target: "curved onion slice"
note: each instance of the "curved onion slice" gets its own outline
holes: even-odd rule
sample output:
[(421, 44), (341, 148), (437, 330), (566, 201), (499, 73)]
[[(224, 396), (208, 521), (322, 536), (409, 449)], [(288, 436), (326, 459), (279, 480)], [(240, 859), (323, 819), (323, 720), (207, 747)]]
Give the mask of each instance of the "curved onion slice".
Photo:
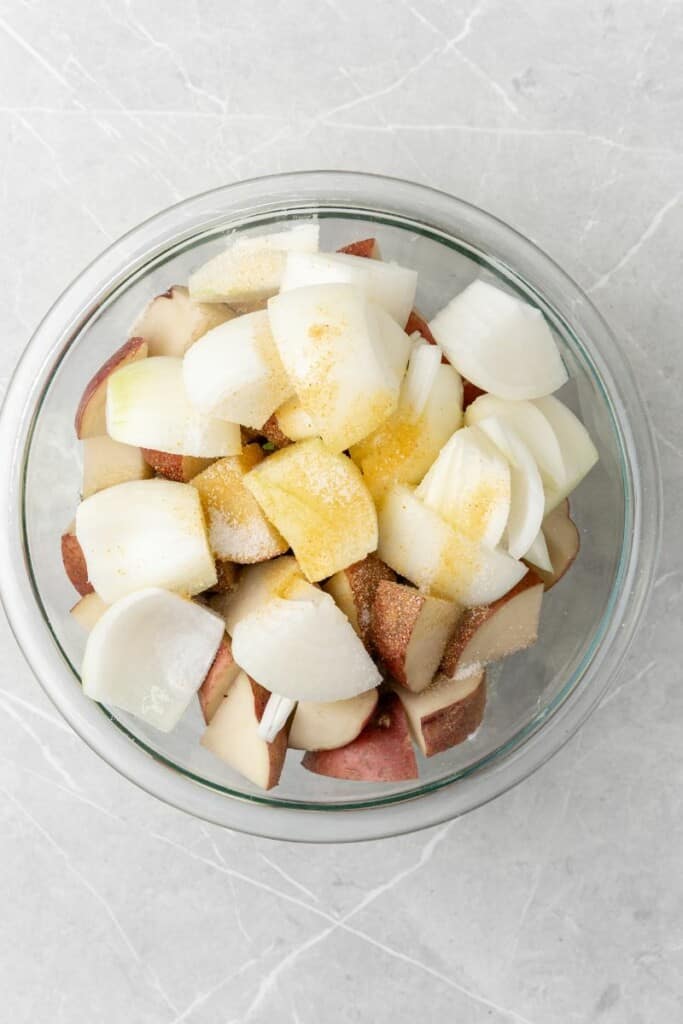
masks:
[(555, 392), (567, 379), (567, 374), (555, 341), (541, 312), (507, 293), (478, 279), (456, 296), (429, 324), (430, 329), (451, 362), (465, 378), (484, 390), (500, 397), (519, 400), (536, 398)]
[(545, 515), (558, 506), (563, 499), (569, 495), (598, 461), (599, 455), (585, 427), (572, 411), (556, 398), (550, 396), (534, 401), (535, 407), (544, 415), (557, 436), (560, 445), (565, 466), (565, 476), (561, 486), (557, 487), (546, 486)]
[(428, 470), (443, 446), (462, 423), (463, 384), (457, 371), (448, 364), (441, 364), (437, 363), (433, 385), (419, 419), (415, 420), (403, 396), (406, 387), (405, 378), (398, 409), (378, 429), (350, 449), (352, 458), (362, 471), (364, 481), (376, 502), (393, 483), (417, 484)]
[(397, 322), (381, 307), (373, 303), (367, 303), (367, 313), (376, 326), (375, 349), (379, 358), (383, 361), (392, 386), (398, 395), (401, 387), (412, 347), (411, 339)]
[(192, 345), (185, 355), (183, 362), (183, 378), (189, 401), (204, 414), (260, 429), (278, 407), (291, 396), (292, 391), (270, 331), (267, 311), (258, 311), (239, 316), (212, 329)]
[(467, 425), (475, 425), (484, 419), (494, 416), (512, 428), (534, 457), (544, 481), (554, 487), (561, 487), (566, 475), (563, 457), (559, 441), (549, 421), (532, 401), (513, 401), (486, 394), (477, 398), (466, 410), (465, 421)]
[(157, 356), (130, 363), (114, 373), (108, 380), (106, 407), (107, 433), (116, 441), (167, 453), (208, 458), (239, 454), (241, 447), (240, 429), (238, 424), (213, 417), (198, 411), (188, 399), (183, 380), (183, 362), (180, 358)]
[(410, 357), (400, 396), (400, 408), (406, 411), (413, 420), (417, 420), (422, 415), (433, 389), (441, 362), (441, 353), (439, 349), (420, 340), (414, 344)]
[(526, 567), (499, 549), (492, 549), (475, 542), (450, 526), (432, 509), (421, 503), (410, 488), (396, 485), (388, 492), (379, 509), (379, 557), (398, 573), (408, 579), (425, 592), (469, 606), (491, 603), (506, 594), (525, 575)]
[(296, 706), (296, 701), (290, 698), (281, 696), (277, 694), (271, 694), (265, 708), (257, 729), (257, 734), (267, 742), (272, 742), (286, 723), (291, 713)]
[(319, 247), (319, 225), (312, 221), (296, 224), (291, 230), (258, 236), (237, 235), (227, 249), (200, 267), (189, 277), (189, 292), (193, 300), (203, 302), (222, 302), (247, 305), (261, 301), (278, 292), (286, 260), (286, 252), (294, 250), (314, 253)]
[[(395, 410), (398, 399), (398, 382), (387, 361), (378, 321), (359, 288), (346, 284), (321, 284), (281, 293), (270, 300), (268, 307), (271, 330), (283, 364), (302, 406), (310, 416), (325, 444), (331, 451), (341, 452), (364, 437), (382, 423)], [(365, 264), (373, 261), (359, 258)]]
[(417, 489), (416, 496), (445, 519), (449, 524), (477, 542), (494, 548), (501, 539), (510, 514), (511, 494), (510, 468), (505, 458), (487, 436), (473, 428), (466, 428), (456, 431), (443, 449)]
[(119, 600), (106, 610), (89, 635), (82, 667), (82, 681), (85, 694), (95, 700), (127, 711), (163, 732), (167, 732), (174, 728), (208, 672), (224, 634), (224, 624), (221, 618), (206, 608), (159, 588), (146, 588)]
[(510, 511), (507, 526), (507, 548), (513, 558), (521, 558), (528, 550), (539, 532), (544, 514), (544, 491), (538, 468), (529, 450), (514, 431), (498, 418), (490, 417), (471, 429), (483, 432), (496, 446), (509, 462), (511, 477), (511, 496)]
[(352, 284), (360, 288), (368, 299), (386, 310), (401, 327), (405, 325), (414, 302), (417, 283), (417, 271), (396, 264), (340, 253), (312, 253), (291, 251), (288, 255), (281, 283), (281, 293), (307, 286), (334, 283)]
[(553, 568), (543, 530), (540, 530), (535, 539), (523, 557), (526, 562), (545, 572), (552, 572)]
[(235, 660), (248, 674), (274, 693), (295, 700), (333, 701), (349, 698), (379, 685), (381, 676), (350, 623), (329, 595), (306, 581), (294, 578), (281, 596), (270, 599), (251, 614), (239, 619), (232, 633), (232, 649)]

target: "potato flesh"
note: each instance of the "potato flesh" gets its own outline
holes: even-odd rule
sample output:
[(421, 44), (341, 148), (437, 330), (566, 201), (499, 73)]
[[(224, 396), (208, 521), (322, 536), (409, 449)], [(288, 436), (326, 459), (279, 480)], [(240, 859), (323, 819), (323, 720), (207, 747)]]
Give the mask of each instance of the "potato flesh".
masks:
[(330, 452), (319, 439), (310, 439), (291, 445), (271, 456), (244, 477), (244, 484), (255, 497), (268, 519), (291, 546), (303, 573), (313, 582), (330, 576), (349, 565), (360, 560), (377, 547), (377, 518), (373, 502), (357, 468), (347, 456)]
[(146, 461), (140, 448), (135, 446), (125, 445), (113, 440), (106, 435), (82, 439), (83, 465), (82, 499), (84, 499), (97, 492), (120, 483), (148, 478), (153, 475), (152, 469)]
[(288, 742), (291, 749), (310, 750), (335, 749), (353, 741), (360, 733), (375, 709), (378, 697), (377, 690), (371, 690), (346, 700), (327, 702), (302, 701), (298, 703), (291, 725)]
[(241, 455), (218, 460), (192, 480), (192, 485), (199, 493), (207, 522), (211, 549), (217, 558), (241, 564), (247, 564), (265, 561), (284, 553), (289, 546), (264, 515), (257, 501), (244, 485), (244, 476), (264, 458), (259, 445), (253, 444), (245, 447)]
[(153, 356), (160, 355), (182, 357), (194, 342), (208, 331), (236, 315), (227, 305), (198, 303), (191, 300), (187, 287), (175, 285), (167, 291), (151, 300), (130, 328), (129, 335), (143, 337), (148, 345), (148, 355)]

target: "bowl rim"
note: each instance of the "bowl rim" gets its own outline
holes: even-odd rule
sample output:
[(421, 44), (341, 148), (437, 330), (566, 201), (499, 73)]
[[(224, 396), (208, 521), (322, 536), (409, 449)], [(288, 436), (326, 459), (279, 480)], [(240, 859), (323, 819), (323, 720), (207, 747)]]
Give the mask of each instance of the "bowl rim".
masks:
[[(81, 738), (114, 769), (151, 794), (194, 815), (237, 830), (271, 838), (307, 841), (355, 841), (409, 832), (448, 820), (491, 800), (531, 774), (564, 745), (598, 703), (628, 651), (652, 585), (661, 535), (661, 477), (651, 424), (627, 363), (606, 365), (604, 348), (618, 352), (617, 343), (600, 314), (575, 282), (542, 250), (500, 219), (448, 193), (397, 178), (333, 170), (268, 175), (208, 190), (159, 212), (126, 233), (91, 262), (60, 295), (36, 328), (11, 378), (0, 414), (0, 503), (8, 528), (0, 537), (0, 562), (8, 568), (0, 577), (0, 597), (19, 647), (45, 692)], [(307, 205), (333, 205), (332, 199), (356, 210), (395, 212), (442, 231), (449, 214), (461, 234), (463, 221), (487, 249), (495, 241), (489, 261), (534, 289), (533, 279), (518, 269), (528, 264), (544, 277), (548, 274), (564, 302), (549, 307), (560, 314), (570, 294), (568, 314), (581, 317), (583, 336), (601, 344), (589, 353), (608, 401), (616, 405), (619, 415), (613, 414), (630, 458), (633, 530), (627, 564), (614, 599), (604, 635), (580, 679), (562, 703), (512, 745), (496, 749), (496, 756), (467, 777), (465, 786), (447, 780), (420, 793), (390, 796), (378, 807), (371, 800), (364, 807), (334, 804), (319, 808), (261, 802), (222, 793), (151, 753), (128, 734), (110, 727), (106, 712), (80, 695), (74, 700), (72, 671), (54, 640), (50, 625), (31, 583), (22, 513), (23, 481), (32, 433), (45, 389), (71, 342), (86, 322), (131, 275), (144, 273), (154, 256), (213, 226), (227, 230), (237, 216), (304, 214)], [(538, 289), (539, 301), (548, 303), (548, 287)], [(561, 316), (568, 331), (575, 333), (567, 316)], [(638, 422), (641, 429), (635, 435), (630, 422)], [(359, 208), (361, 197), (371, 205)], [(437, 221), (424, 220), (427, 211)]]

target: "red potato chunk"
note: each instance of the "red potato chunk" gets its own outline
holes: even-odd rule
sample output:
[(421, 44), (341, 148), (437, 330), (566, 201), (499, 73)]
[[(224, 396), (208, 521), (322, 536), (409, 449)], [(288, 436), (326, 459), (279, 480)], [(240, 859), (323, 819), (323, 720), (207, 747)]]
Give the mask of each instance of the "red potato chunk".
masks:
[(462, 676), (477, 668), (499, 660), (533, 645), (537, 639), (543, 589), (543, 584), (535, 572), (529, 571), (516, 586), (495, 602), (466, 609), (460, 619), (446, 647), (441, 664), (441, 672), (448, 677)]
[(395, 582), (381, 581), (377, 587), (373, 607), (371, 636), (374, 648), (389, 673), (398, 683), (417, 693), (430, 685), (438, 669), (447, 643), (460, 613), (460, 607), (454, 603), (425, 595), (413, 587)]
[(360, 561), (353, 564), (333, 575), (323, 587), (334, 599), (338, 606), (344, 613), (370, 653), (373, 649), (372, 626), (372, 610), (376, 592), (381, 581), (394, 581), (397, 575), (373, 553)]
[(486, 680), (485, 671), (481, 670), (462, 680), (451, 680), (441, 677), (430, 687), (418, 694), (402, 689), (396, 691), (407, 715), (411, 733), (423, 754), (428, 757), (441, 753), (465, 741), (480, 725), (483, 719), (486, 702)]
[(220, 645), (213, 662), (198, 692), (198, 696), (201, 709), (205, 722), (209, 724), (238, 675), (240, 670), (233, 658), (230, 639), (226, 636)]
[(340, 248), (337, 251), (344, 254), (375, 259), (381, 259), (379, 247), (375, 238), (367, 238), (351, 243)]
[(397, 696), (389, 694), (382, 697), (370, 722), (355, 740), (343, 747), (331, 750), (308, 751), (302, 761), (303, 766), (310, 771), (320, 775), (352, 781), (377, 782), (393, 782), (413, 779), (418, 777), (417, 763), (410, 739), (406, 715)]
[(61, 542), (62, 559), (65, 571), (70, 581), (79, 594), (83, 596), (92, 593), (94, 589), (89, 580), (88, 568), (82, 548), (73, 530), (69, 530), (62, 535)]

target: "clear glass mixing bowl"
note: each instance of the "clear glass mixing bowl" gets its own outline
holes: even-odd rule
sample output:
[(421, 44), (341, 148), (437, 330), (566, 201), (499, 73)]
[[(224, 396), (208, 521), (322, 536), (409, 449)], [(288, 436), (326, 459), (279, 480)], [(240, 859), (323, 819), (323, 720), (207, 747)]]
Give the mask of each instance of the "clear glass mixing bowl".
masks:
[[(155, 216), (120, 239), (88, 267), (56, 302), (30, 341), (8, 390), (0, 422), (0, 481), (3, 521), (0, 584), (3, 603), (21, 648), (44, 689), (78, 734), (114, 768), (154, 795), (199, 817), (250, 833), (289, 840), (352, 841), (410, 831), (452, 818), (498, 795), (537, 768), (563, 744), (594, 707), (622, 663), (642, 613), (656, 563), (660, 526), (659, 474), (647, 415), (617, 341), (580, 289), (542, 251), (499, 220), (449, 195), (404, 181), (351, 173), (305, 172), (238, 183), (192, 198)], [(539, 644), (492, 669), (486, 718), (475, 737), (445, 754), (420, 762), (419, 781), (391, 784), (363, 784), (327, 779), (307, 773), (291, 751), (279, 788), (261, 793), (198, 745), (202, 721), (194, 707), (171, 735), (161, 735), (126, 714), (96, 705), (81, 694), (78, 671), (86, 638), (67, 613), (76, 598), (62, 568), (59, 538), (79, 502), (79, 453), (72, 420), (81, 391), (94, 370), (123, 342), (133, 317), (148, 298), (187, 278), (190, 271), (224, 248), (228, 233), (275, 231), (298, 218), (319, 217), (325, 250), (374, 234), (385, 256), (420, 270), (417, 306), (427, 316), (479, 275), (541, 307), (553, 329), (572, 378), (560, 396), (578, 411), (599, 448), (600, 462), (572, 498), (572, 511), (581, 532), (581, 552), (571, 572), (545, 599)]]

